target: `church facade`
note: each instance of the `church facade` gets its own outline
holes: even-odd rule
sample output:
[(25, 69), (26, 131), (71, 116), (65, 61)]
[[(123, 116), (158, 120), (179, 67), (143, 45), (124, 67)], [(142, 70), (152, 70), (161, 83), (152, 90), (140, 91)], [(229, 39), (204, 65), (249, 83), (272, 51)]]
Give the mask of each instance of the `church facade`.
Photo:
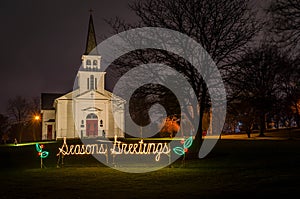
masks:
[(119, 137), (124, 137), (124, 132), (121, 130), (124, 129), (124, 107), (125, 101), (122, 99), (115, 96), (110, 92), (105, 89), (105, 72), (101, 72), (101, 57), (95, 48), (97, 45), (92, 15), (90, 15), (87, 40), (85, 53), (82, 56), (82, 63), (77, 75), (73, 91), (65, 94), (49, 93), (41, 93), (41, 100), (42, 128), (42, 140), (50, 140), (64, 138), (87, 138), (104, 137), (111, 138), (116, 135)]

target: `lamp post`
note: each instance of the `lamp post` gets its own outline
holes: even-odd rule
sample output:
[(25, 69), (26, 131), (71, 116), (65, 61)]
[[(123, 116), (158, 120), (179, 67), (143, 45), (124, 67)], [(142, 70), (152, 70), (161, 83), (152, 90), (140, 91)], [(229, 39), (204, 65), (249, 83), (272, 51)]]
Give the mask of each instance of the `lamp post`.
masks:
[(36, 114), (33, 116), (33, 124), (34, 122), (33, 127), (33, 138), (35, 142), (36, 140), (36, 127), (37, 129), (41, 118), (40, 119), (40, 115)]

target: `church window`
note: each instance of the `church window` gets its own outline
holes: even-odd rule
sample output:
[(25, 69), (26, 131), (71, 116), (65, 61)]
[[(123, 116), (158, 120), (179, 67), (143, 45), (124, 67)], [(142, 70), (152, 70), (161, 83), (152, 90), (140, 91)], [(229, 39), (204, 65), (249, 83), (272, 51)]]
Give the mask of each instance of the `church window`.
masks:
[(94, 66), (97, 65), (97, 60), (93, 60), (93, 64)]
[(97, 78), (95, 78), (95, 88), (97, 91)]
[(91, 60), (86, 60), (86, 65), (91, 65)]
[(96, 114), (92, 113), (88, 115), (87, 114), (87, 119), (97, 119), (98, 118)]
[(103, 127), (103, 120), (100, 120), (100, 127)]
[(91, 75), (90, 78), (90, 89), (93, 90), (94, 88), (95, 83), (94, 82), (94, 75)]

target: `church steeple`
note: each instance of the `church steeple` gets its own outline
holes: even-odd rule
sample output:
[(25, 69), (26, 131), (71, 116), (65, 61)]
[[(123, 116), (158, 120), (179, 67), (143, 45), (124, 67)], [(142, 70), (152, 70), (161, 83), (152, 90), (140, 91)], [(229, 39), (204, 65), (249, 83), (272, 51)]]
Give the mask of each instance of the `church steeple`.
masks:
[(100, 70), (101, 62), (101, 57), (98, 52), (96, 47), (97, 45), (93, 20), (92, 14), (90, 14), (90, 15), (86, 45), (85, 53), (83, 54), (81, 58), (82, 60), (82, 64), (79, 71), (78, 72), (77, 78), (79, 93), (81, 94), (92, 90), (102, 92), (104, 89), (105, 77), (105, 73), (107, 72), (103, 72)]
[[(91, 51), (95, 48), (96, 48), (97, 45), (95, 31), (93, 21), (92, 13), (90, 15), (89, 22), (87, 38), (86, 43), (86, 49), (84, 55), (86, 55), (90, 54), (90, 53), (94, 55), (98, 55), (97, 49), (92, 52)], [(89, 11), (92, 12), (91, 10)]]

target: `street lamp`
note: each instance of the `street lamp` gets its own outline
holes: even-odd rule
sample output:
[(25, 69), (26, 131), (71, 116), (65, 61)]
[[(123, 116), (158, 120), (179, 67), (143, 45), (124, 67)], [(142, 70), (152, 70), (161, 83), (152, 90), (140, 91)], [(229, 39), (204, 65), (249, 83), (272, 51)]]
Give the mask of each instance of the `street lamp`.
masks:
[(33, 116), (33, 132), (32, 130), (33, 136), (33, 140), (35, 141), (37, 137), (36, 136), (36, 131), (39, 126), (40, 121), (41, 119), (40, 115), (36, 114), (34, 115)]
[(34, 117), (35, 121), (39, 121), (40, 120), (40, 116), (39, 115), (35, 115)]

